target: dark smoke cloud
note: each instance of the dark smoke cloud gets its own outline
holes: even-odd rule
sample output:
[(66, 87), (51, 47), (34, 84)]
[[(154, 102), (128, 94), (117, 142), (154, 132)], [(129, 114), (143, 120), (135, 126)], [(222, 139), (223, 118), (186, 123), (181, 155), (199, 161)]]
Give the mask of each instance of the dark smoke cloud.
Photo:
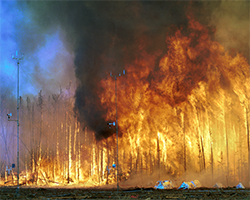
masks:
[(115, 131), (108, 129), (107, 123), (103, 117), (107, 111), (100, 106), (100, 101), (97, 91), (101, 90), (99, 83), (101, 79), (108, 76), (109, 71), (117, 73), (124, 69), (125, 64), (132, 62), (138, 57), (142, 48), (146, 49), (147, 53), (152, 53), (160, 49), (163, 55), (168, 49), (166, 42), (166, 34), (174, 33), (172, 26), (173, 25), (177, 28), (182, 28), (184, 33), (188, 23), (187, 16), (188, 12), (192, 13), (196, 19), (201, 23), (216, 28), (216, 23), (210, 23), (215, 11), (220, 8), (221, 2), (164, 2), (166, 1), (152, 2), (148, 1), (142, 2), (118, 2), (114, 1), (106, 2), (69, 2), (62, 1), (58, 2), (27, 2), (28, 7), (32, 10), (33, 19), (39, 24), (42, 32), (50, 31), (59, 26), (62, 30), (63, 37), (68, 50), (74, 52), (75, 56), (75, 73), (76, 77), (79, 82), (75, 95), (75, 109), (79, 120), (95, 132), (98, 140), (109, 136)]

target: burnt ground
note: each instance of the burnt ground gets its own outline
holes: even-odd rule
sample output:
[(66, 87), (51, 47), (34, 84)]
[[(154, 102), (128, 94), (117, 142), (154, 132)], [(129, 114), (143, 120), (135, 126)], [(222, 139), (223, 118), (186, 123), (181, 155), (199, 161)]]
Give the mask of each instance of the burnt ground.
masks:
[(109, 189), (105, 190), (101, 189), (70, 188), (64, 187), (65, 188), (45, 187), (38, 188), (26, 187), (19, 187), (19, 192), (17, 195), (17, 187), (5, 186), (0, 188), (0, 199), (4, 199), (8, 200), (13, 199), (44, 199), (48, 200), (53, 199), (109, 199), (147, 199), (145, 200), (154, 199), (194, 199), (192, 200), (199, 199), (250, 199), (250, 189), (245, 189), (227, 188), (219, 189), (203, 188), (188, 190), (179, 190), (175, 189), (165, 190), (156, 190), (152, 188), (133, 188), (125, 190), (122, 190), (117, 193), (117, 189)]

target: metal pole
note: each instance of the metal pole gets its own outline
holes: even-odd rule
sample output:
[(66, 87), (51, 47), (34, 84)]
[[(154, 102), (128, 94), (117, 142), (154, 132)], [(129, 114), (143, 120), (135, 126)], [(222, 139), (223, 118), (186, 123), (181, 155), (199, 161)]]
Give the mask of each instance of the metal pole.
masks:
[(110, 72), (110, 75), (112, 78), (113, 76), (115, 80), (115, 93), (116, 109), (116, 132), (117, 148), (117, 164), (116, 168), (117, 166), (116, 172), (117, 170), (117, 194), (119, 190), (118, 174), (119, 171), (118, 170), (119, 165), (118, 162), (118, 154), (119, 156), (118, 151), (118, 115), (117, 100), (117, 77), (120, 77), (121, 75), (125, 75), (125, 70), (123, 70), (123, 74), (114, 75), (114, 76), (112, 74), (112, 72)]
[(24, 54), (21, 54), (21, 57), (18, 58), (17, 55), (18, 57), (18, 51), (16, 51), (16, 58), (13, 54), (12, 56), (12, 60), (13, 59), (17, 60), (17, 120), (8, 120), (11, 121), (16, 121), (17, 123), (17, 189), (19, 189), (19, 107), (20, 103), (19, 88), (19, 66), (20, 62), (19, 61), (23, 59)]
[(115, 89), (116, 103), (116, 132), (117, 146), (117, 193), (119, 189), (118, 176), (118, 165), (119, 167), (118, 162), (118, 119), (117, 104), (117, 78), (115, 75)]
[(19, 60), (17, 60), (17, 182), (18, 186), (17, 186), (19, 189), (19, 104), (20, 100), (19, 93)]

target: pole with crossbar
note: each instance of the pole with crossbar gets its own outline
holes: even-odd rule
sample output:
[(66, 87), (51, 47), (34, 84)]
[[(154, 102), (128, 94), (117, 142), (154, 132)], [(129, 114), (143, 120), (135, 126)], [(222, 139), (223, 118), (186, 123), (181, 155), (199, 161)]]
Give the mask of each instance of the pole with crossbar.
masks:
[(115, 81), (115, 91), (116, 107), (116, 124), (115, 122), (116, 126), (116, 132), (117, 148), (117, 164), (116, 168), (117, 174), (117, 192), (119, 191), (119, 187), (118, 176), (118, 171), (119, 173), (118, 169), (119, 165), (118, 164), (118, 116), (117, 101), (117, 77), (119, 77), (123, 75), (125, 75), (125, 70), (123, 70), (123, 74), (113, 75), (112, 76), (112, 72), (110, 72), (110, 76), (113, 77), (114, 77)]
[(16, 51), (16, 56), (12, 55), (12, 59), (17, 60), (17, 121), (16, 119), (17, 125), (17, 186), (19, 189), (19, 107), (20, 103), (19, 88), (19, 68), (20, 60), (22, 60), (24, 56), (24, 54), (21, 54), (21, 57), (18, 57), (18, 51)]

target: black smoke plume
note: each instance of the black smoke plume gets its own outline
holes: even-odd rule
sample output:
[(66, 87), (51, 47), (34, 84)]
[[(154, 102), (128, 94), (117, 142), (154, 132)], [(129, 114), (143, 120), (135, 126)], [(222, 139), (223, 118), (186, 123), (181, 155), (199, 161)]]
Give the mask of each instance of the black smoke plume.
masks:
[[(79, 121), (94, 131), (98, 140), (109, 136), (115, 132), (108, 127), (107, 123), (103, 117), (106, 111), (101, 105), (98, 93), (101, 89), (100, 80), (108, 76), (109, 72), (118, 73), (124, 69), (125, 64), (132, 62), (138, 57), (142, 47), (150, 54), (160, 49), (164, 55), (168, 49), (166, 42), (166, 34), (174, 33), (172, 24), (176, 28), (181, 28), (184, 34), (188, 23), (187, 16), (188, 12), (192, 13), (196, 19), (201, 23), (211, 27), (211, 29), (217, 28), (215, 22), (216, 18), (214, 14), (221, 6), (221, 2), (168, 2), (162, 1), (156, 2), (140, 1), (136, 2), (116, 1), (92, 2), (78, 1), (74, 2), (64, 1), (59, 1), (53, 2), (47, 1), (45, 2), (26, 2), (33, 12), (34, 20), (42, 27), (41, 31), (49, 31), (58, 26), (62, 29), (61, 33), (64, 37), (67, 48), (75, 54), (75, 74), (78, 81), (78, 85), (75, 95), (75, 110)], [(242, 53), (248, 55), (248, 51)], [(157, 62), (155, 68), (157, 71)]]

